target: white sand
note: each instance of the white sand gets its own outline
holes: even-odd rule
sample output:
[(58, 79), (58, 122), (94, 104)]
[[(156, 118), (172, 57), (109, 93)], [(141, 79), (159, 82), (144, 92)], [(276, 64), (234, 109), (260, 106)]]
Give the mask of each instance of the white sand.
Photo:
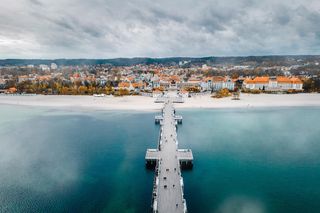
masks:
[[(320, 94), (313, 93), (313, 94), (240, 94), (240, 100), (232, 100), (232, 97), (218, 99), (212, 98), (209, 96), (203, 96), (191, 98), (187, 99), (186, 103), (181, 105), (182, 109), (183, 108), (237, 108), (260, 107), (280, 107), (303, 106), (320, 106)], [(179, 109), (180, 105), (176, 105)]]
[[(61, 107), (71, 109), (84, 108), (88, 109), (107, 110), (160, 110), (163, 104), (154, 103), (154, 98), (138, 96), (114, 97), (104, 97), (82, 96), (46, 96), (42, 95), (30, 96), (20, 96), (0, 95), (0, 104), (31, 106)], [(175, 104), (175, 108), (244, 108), (267, 107), (310, 106), (320, 106), (320, 94), (294, 94), (290, 95), (282, 94), (259, 94), (255, 95), (251, 94), (241, 94), (240, 99), (242, 100), (231, 100), (231, 98), (214, 99), (208, 95), (189, 98), (185, 98), (185, 103), (179, 104)]]

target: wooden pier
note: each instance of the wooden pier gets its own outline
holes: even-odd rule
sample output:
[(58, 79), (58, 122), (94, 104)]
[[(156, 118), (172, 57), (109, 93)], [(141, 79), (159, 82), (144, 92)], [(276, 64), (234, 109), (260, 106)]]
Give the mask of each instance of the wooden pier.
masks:
[(184, 186), (181, 174), (181, 169), (188, 168), (192, 168), (193, 164), (193, 155), (191, 149), (178, 149), (178, 142), (177, 138), (176, 125), (182, 122), (182, 116), (177, 116), (173, 107), (173, 102), (177, 99), (166, 98), (164, 101), (164, 107), (162, 111), (162, 115), (155, 117), (155, 122), (161, 125), (158, 145), (157, 149), (147, 149), (145, 157), (147, 168), (155, 168), (155, 173), (152, 196), (152, 203), (151, 208), (153, 213), (173, 213), (177, 212), (182, 213), (187, 213), (187, 208), (186, 201), (184, 198), (183, 188)]

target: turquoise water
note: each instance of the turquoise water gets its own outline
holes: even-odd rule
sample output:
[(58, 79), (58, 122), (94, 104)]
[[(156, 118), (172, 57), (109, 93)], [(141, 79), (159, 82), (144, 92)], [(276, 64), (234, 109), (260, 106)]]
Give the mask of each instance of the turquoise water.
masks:
[[(159, 127), (154, 124), (154, 113), (85, 111), (52, 110), (43, 108), (0, 106), (0, 212), (149, 212), (150, 208), (153, 172), (145, 169), (144, 164), (145, 149), (156, 147)], [(320, 108), (283, 108), (279, 109), (193, 110), (178, 110), (184, 117), (184, 123), (178, 127), (178, 137), (181, 148), (192, 148), (195, 160), (193, 170), (183, 172), (185, 191), (189, 212), (210, 212), (225, 213), (234, 212), (253, 213), (320, 212), (320, 127), (319, 122)]]

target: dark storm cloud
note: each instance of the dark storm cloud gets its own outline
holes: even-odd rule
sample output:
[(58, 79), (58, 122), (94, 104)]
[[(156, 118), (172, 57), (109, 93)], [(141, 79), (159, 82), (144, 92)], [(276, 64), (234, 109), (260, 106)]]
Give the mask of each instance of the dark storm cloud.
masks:
[(282, 1), (270, 0), (257, 1), (249, 0), (231, 0), (227, 1), (215, 0), (192, 1), (188, 0), (163, 1), (139, 0), (128, 1), (110, 0), (94, 0), (90, 1), (78, 0), (63, 1), (19, 0), (13, 2), (9, 0), (3, 0), (0, 16), (0, 58), (59, 58), (63, 57), (72, 58), (84, 57), (91, 58), (130, 57), (139, 56), (162, 57), (166, 56), (243, 55), (300, 54), (320, 54), (320, 31), (318, 25), (320, 21), (320, 3), (316, 0), (303, 1), (299, 0), (286, 0)]

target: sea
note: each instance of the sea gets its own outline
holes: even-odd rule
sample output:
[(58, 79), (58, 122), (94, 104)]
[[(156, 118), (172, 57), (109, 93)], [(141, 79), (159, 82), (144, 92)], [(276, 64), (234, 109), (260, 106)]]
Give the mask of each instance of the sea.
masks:
[[(59, 212), (74, 212), (139, 213), (150, 212), (152, 187), (154, 172), (145, 168), (144, 156), (147, 148), (156, 148), (160, 127), (154, 123), (154, 116), (160, 112), (118, 111), (101, 111), (67, 108), (56, 109), (52, 108), (0, 105), (0, 212), (38, 212), (42, 213)], [(207, 109), (178, 109), (177, 113), (183, 116), (183, 124), (178, 126), (179, 148), (191, 148), (194, 156), (194, 169), (181, 172), (184, 179), (184, 192), (189, 213), (320, 213), (320, 107), (284, 107), (280, 108)]]

